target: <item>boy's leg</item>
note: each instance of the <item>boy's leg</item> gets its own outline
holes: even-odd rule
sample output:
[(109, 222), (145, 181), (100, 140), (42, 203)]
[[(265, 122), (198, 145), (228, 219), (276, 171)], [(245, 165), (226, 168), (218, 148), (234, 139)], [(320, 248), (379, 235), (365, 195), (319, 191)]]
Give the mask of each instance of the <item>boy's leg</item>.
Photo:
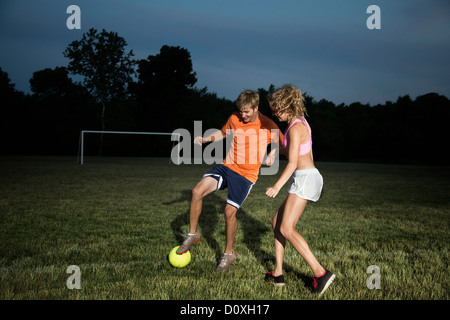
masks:
[(207, 195), (217, 190), (217, 186), (218, 182), (216, 179), (207, 176), (202, 179), (194, 188), (192, 191), (192, 198), (190, 208), (190, 233), (194, 234), (197, 232), (198, 222), (200, 216), (202, 211), (202, 206), (203, 198)]
[(233, 252), (235, 239), (237, 231), (237, 224), (236, 213), (238, 209), (233, 206), (229, 205), (231, 204), (226, 204), (225, 210), (226, 230), (226, 248), (224, 252), (226, 254), (232, 254)]
[(192, 244), (197, 242), (200, 240), (200, 236), (196, 235), (198, 226), (198, 221), (201, 214), (202, 208), (202, 201), (205, 196), (217, 190), (217, 186), (218, 182), (216, 179), (207, 176), (202, 179), (194, 188), (192, 191), (192, 198), (190, 208), (190, 229), (189, 233), (192, 234), (187, 236), (182, 244), (177, 251), (178, 255), (184, 253), (190, 250)]
[(227, 204), (225, 208), (226, 232), (226, 248), (224, 253), (216, 269), (216, 272), (225, 272), (229, 270), (229, 268), (236, 258), (236, 255), (234, 251), (234, 245), (237, 229), (237, 223), (236, 216), (237, 208), (228, 204)]
[(227, 272), (230, 266), (236, 258), (236, 254), (234, 251), (234, 247), (237, 230), (237, 224), (236, 213), (247, 197), (252, 189), (253, 183), (236, 173), (234, 173), (230, 170), (227, 175), (228, 191), (227, 203), (225, 207), (226, 237), (226, 248), (219, 264), (216, 269), (217, 272)]

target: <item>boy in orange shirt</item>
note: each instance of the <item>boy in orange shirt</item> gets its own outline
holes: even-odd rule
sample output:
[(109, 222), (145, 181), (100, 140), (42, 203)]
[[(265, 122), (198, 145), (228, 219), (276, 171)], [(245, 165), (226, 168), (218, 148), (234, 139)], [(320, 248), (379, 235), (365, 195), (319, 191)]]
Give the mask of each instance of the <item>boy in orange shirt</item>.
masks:
[[(212, 192), (228, 188), (228, 195), (225, 209), (226, 231), (226, 248), (216, 271), (227, 271), (237, 256), (233, 250), (237, 227), (236, 213), (249, 194), (253, 186), (257, 181), (262, 159), (270, 142), (280, 143), (284, 137), (276, 124), (269, 118), (258, 112), (259, 96), (256, 92), (246, 90), (241, 93), (235, 102), (240, 112), (232, 114), (222, 129), (205, 138), (197, 137), (193, 140), (196, 145), (224, 139), (228, 135), (233, 135), (232, 145), (223, 163), (204, 175), (192, 191), (192, 199), (190, 207), (190, 230), (183, 243), (177, 251), (178, 255), (187, 252), (193, 244), (201, 240), (197, 228), (198, 222), (202, 209), (203, 198)], [(270, 166), (275, 152), (273, 149), (265, 162)]]

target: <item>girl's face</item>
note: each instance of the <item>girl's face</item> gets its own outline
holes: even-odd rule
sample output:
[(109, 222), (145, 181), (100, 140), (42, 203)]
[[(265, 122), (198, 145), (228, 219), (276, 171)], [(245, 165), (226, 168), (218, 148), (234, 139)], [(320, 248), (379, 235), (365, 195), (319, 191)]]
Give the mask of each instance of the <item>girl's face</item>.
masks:
[(288, 120), (288, 114), (286, 110), (281, 110), (283, 111), (273, 112), (272, 113), (273, 115), (277, 117), (279, 121), (283, 122), (287, 122)]

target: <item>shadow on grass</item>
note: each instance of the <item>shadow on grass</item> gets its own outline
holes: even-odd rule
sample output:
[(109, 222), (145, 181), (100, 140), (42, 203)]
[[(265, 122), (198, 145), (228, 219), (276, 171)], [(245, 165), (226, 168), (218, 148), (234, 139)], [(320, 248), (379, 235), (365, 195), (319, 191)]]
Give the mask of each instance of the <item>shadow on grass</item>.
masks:
[[(268, 252), (263, 249), (262, 240), (263, 236), (268, 232), (273, 232), (269, 223), (263, 223), (245, 211), (242, 207), (237, 213), (238, 227), (242, 228), (244, 236), (243, 241), (256, 259), (267, 271), (271, 270), (275, 258), (274, 254)], [(224, 211), (225, 204), (223, 200), (214, 193), (211, 193), (203, 199), (203, 204), (202, 213), (199, 219), (199, 224), (202, 234), (202, 241), (206, 241), (207, 245), (214, 250), (217, 263), (222, 256), (225, 243), (222, 247), (213, 236), (217, 226), (219, 217), (218, 213)], [(182, 231), (182, 227), (190, 224), (190, 218), (189, 207), (186, 211), (177, 216), (171, 223), (171, 228), (175, 237), (177, 242), (181, 244), (185, 236)], [(310, 286), (312, 278), (300, 273), (288, 264), (284, 263), (283, 267), (285, 272), (294, 276), (305, 284), (305, 286)], [(184, 190), (179, 198), (170, 202), (163, 203), (166, 205), (187, 201), (191, 201), (192, 190)]]

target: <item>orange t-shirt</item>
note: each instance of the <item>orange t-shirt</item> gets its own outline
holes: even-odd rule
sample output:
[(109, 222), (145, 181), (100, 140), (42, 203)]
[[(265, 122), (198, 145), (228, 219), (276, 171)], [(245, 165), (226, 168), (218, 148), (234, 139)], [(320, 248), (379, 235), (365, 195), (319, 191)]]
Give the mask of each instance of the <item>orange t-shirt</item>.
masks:
[(237, 113), (233, 113), (221, 130), (223, 134), (226, 134), (228, 140), (229, 135), (232, 135), (233, 141), (225, 159), (222, 164), (244, 177), (253, 183), (257, 181), (260, 167), (268, 145), (272, 142), (279, 144), (280, 141), (283, 141), (284, 137), (276, 124), (269, 118), (259, 113), (259, 117), (255, 122), (243, 123)]

